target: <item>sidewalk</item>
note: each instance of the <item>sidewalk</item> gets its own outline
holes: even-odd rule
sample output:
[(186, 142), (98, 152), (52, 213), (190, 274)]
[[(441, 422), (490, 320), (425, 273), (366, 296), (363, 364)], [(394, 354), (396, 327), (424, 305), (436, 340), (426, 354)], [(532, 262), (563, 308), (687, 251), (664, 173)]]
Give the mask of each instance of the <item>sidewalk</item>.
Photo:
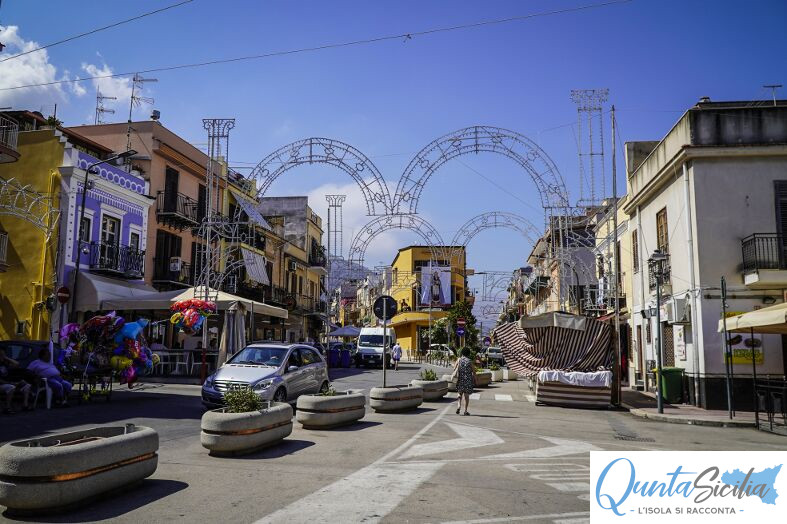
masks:
[(755, 427), (754, 413), (737, 411), (731, 421), (727, 410), (706, 410), (695, 406), (682, 404), (676, 405), (664, 403), (663, 413), (658, 413), (655, 395), (650, 393), (623, 389), (622, 394), (622, 406), (630, 411), (632, 415), (663, 422), (683, 424), (723, 427)]

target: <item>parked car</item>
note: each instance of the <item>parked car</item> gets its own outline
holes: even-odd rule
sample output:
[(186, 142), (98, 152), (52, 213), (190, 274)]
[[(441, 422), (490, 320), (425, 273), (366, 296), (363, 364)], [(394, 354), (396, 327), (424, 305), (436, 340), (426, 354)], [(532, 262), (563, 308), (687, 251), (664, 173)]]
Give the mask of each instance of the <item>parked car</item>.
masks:
[(270, 343), (247, 345), (213, 374), (208, 377), (202, 388), (202, 403), (209, 408), (221, 407), (224, 403), (223, 398), (224, 393), (233, 388), (249, 387), (264, 400), (280, 402), (293, 401), (300, 395), (328, 391), (329, 385), (326, 362), (316, 349), (304, 344)]
[[(38, 358), (39, 351), (42, 349), (48, 349), (49, 345), (49, 341), (0, 341), (0, 349), (3, 349), (6, 355), (10, 358), (18, 362), (21, 368), (26, 368), (29, 363)], [(56, 345), (55, 350), (55, 356), (57, 356), (58, 347)]]
[(491, 346), (482, 351), (486, 358), (487, 365), (493, 362), (497, 362), (501, 367), (505, 362), (501, 347)]

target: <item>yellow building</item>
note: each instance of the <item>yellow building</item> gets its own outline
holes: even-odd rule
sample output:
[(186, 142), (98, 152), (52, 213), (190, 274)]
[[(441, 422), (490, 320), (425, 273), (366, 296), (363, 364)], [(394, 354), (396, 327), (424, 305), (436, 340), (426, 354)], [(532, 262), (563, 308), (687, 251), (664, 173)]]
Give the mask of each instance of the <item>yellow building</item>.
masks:
[[(436, 259), (430, 246), (409, 246), (399, 250), (391, 265), (391, 282), (388, 292), (398, 303), (398, 314), (391, 319), (391, 325), (395, 330), (397, 339), (403, 350), (409, 353), (416, 351), (426, 351), (428, 343), (428, 330), (430, 322), (446, 316), (449, 308), (458, 301), (466, 300), (466, 254), (463, 246), (437, 246), (434, 251), (449, 253), (445, 259)], [(430, 266), (430, 261), (432, 267), (450, 268), (450, 291), (444, 290), (445, 303), (430, 307), (429, 303), (422, 303), (422, 268)]]
[[(49, 340), (52, 314), (56, 306), (54, 294), (58, 286), (58, 241), (61, 176), (60, 170), (74, 165), (77, 150), (85, 151), (98, 158), (103, 158), (112, 151), (65, 129), (46, 125), (46, 121), (38, 114), (15, 110), (0, 116), (3, 132), (0, 142), (0, 183), (2, 187), (0, 199), (0, 340)], [(7, 131), (8, 127), (14, 129), (13, 144)]]

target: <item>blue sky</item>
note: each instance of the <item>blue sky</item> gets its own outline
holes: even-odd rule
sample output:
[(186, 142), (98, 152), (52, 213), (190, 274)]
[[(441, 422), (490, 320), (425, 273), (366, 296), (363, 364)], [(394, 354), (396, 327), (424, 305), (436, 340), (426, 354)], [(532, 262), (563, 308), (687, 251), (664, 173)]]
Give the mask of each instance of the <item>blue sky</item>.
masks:
[[(297, 139), (321, 135), (350, 143), (372, 158), (394, 191), (400, 173), (418, 150), (437, 137), (468, 125), (483, 124), (513, 129), (537, 141), (557, 165), (575, 199), (577, 186), (576, 107), (569, 98), (570, 89), (607, 87), (617, 109), (622, 140), (661, 139), (684, 110), (706, 94), (715, 100), (750, 100), (771, 96), (761, 85), (785, 82), (787, 1), (636, 0), (628, 3), (494, 26), (397, 41), (150, 75), (159, 79), (147, 89), (165, 125), (195, 144), (205, 144), (200, 118), (212, 116), (236, 117), (237, 124), (231, 135), (230, 164), (240, 167), (251, 166), (275, 149)], [(38, 53), (23, 63), (15, 60), (0, 64), (0, 88), (31, 79), (85, 76), (87, 71), (125, 71), (296, 48), (427, 29), (590, 4), (581, 0), (309, 2), (233, 0), (222, 1), (196, 0), (190, 4)], [(490, 210), (512, 211), (540, 223), (539, 199), (521, 169), (505, 158), (475, 154), (450, 163), (435, 174), (422, 195), (420, 210), (448, 239), (470, 217)], [(9, 45), (9, 29), (17, 45), (48, 42), (170, 4), (175, 0), (136, 2), (4, 0), (0, 9), (1, 41)], [(348, 175), (315, 165), (288, 172), (273, 184), (271, 194), (310, 194), (314, 208), (324, 216), (324, 193), (347, 192), (351, 197), (345, 212), (345, 251), (364, 220), (364, 208)], [(69, 126), (92, 121), (96, 85), (87, 81), (76, 88), (0, 92), (0, 106), (28, 107), (49, 113), (57, 101), (59, 117)], [(499, 230), (484, 232), (469, 245), (469, 264), (479, 270), (510, 270), (521, 265), (531, 246), (513, 231)], [(411, 233), (398, 232), (381, 238), (370, 247), (367, 263), (390, 262), (398, 246), (417, 241)], [(104, 82), (102, 90), (127, 98), (126, 81)], [(109, 121), (125, 121), (128, 102), (120, 99), (116, 115), (106, 115)], [(146, 118), (152, 108), (142, 106), (134, 118)], [(606, 138), (611, 134), (605, 116)], [(611, 159), (607, 150), (607, 178)]]

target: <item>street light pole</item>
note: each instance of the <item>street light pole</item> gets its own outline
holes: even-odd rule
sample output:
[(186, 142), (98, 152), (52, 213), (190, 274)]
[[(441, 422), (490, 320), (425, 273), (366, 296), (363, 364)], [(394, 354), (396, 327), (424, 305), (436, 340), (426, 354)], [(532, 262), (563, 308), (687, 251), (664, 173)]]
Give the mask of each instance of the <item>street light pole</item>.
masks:
[(660, 310), (661, 298), (661, 289), (663, 274), (663, 264), (667, 259), (668, 255), (657, 249), (648, 260), (649, 269), (652, 273), (656, 280), (656, 333), (657, 341), (656, 346), (657, 378), (657, 408), (659, 414), (663, 413), (662, 376), (662, 331)]
[(76, 322), (76, 307), (78, 284), (78, 278), (81, 264), (82, 248), (82, 225), (85, 214), (86, 196), (88, 189), (89, 175), (96, 166), (132, 156), (138, 152), (130, 149), (107, 159), (89, 164), (86, 169), (83, 184), (83, 189), (81, 198), (79, 219), (76, 227), (78, 248), (74, 274), (74, 279), (71, 309), (69, 316), (72, 322)]

